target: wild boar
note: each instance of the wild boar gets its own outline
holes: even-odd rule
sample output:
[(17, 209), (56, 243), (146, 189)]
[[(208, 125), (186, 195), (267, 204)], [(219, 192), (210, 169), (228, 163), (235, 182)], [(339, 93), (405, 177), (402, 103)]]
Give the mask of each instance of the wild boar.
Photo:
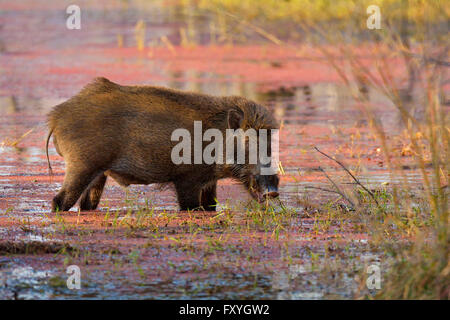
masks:
[[(242, 97), (219, 97), (152, 86), (123, 86), (112, 82), (104, 78), (96, 78), (76, 95), (64, 102), (54, 107), (48, 115), (47, 121), (49, 129), (46, 144), (47, 161), (51, 172), (51, 167), (48, 154), (49, 142), (51, 135), (58, 154), (64, 158), (66, 166), (65, 178), (61, 189), (52, 201), (52, 210), (68, 211), (80, 198), (80, 210), (95, 210), (99, 202), (108, 176), (123, 186), (133, 184), (172, 183), (175, 188), (180, 209), (185, 210), (203, 209), (209, 211), (214, 211), (216, 207), (216, 189), (218, 180), (224, 178), (233, 178), (242, 182), (253, 197), (259, 200), (269, 197), (277, 197), (279, 179), (276, 173), (265, 175), (260, 174), (260, 169), (268, 164), (256, 163), (187, 163), (175, 164), (172, 158), (172, 150), (178, 143), (171, 138), (174, 130), (184, 128), (189, 132), (194, 132), (194, 122), (202, 124), (202, 132), (210, 128), (218, 129), (225, 135), (226, 129), (277, 129), (277, 124), (274, 118), (266, 108)], [(269, 157), (271, 151), (269, 138)]]

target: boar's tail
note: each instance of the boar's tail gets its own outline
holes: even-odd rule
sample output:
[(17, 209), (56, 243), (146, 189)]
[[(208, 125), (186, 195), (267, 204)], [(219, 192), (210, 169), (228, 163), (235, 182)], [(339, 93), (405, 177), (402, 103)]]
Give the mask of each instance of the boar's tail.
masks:
[(46, 144), (46, 154), (50, 175), (53, 175), (53, 171), (51, 166), (49, 158), (48, 147), (51, 135), (52, 135), (54, 130), (52, 127), (52, 130), (51, 128), (47, 137)]

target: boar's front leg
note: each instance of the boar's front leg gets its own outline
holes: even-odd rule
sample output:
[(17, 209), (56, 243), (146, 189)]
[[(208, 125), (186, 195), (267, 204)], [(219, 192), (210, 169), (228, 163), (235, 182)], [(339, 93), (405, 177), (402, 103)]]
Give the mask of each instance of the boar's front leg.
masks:
[(201, 191), (201, 205), (205, 211), (216, 211), (216, 207), (217, 203), (216, 201), (217, 197), (216, 191), (217, 187), (217, 182), (216, 182), (211, 186), (209, 186), (205, 188)]
[(178, 202), (179, 204), (180, 210), (185, 211), (190, 210), (199, 209), (200, 205), (200, 201), (201, 189), (196, 182), (189, 179), (181, 179), (178, 181), (174, 182), (177, 195)]
[(187, 210), (197, 210), (202, 209), (206, 211), (216, 211), (216, 190), (217, 182), (204, 188), (204, 184), (208, 185), (210, 183), (201, 183), (199, 180), (190, 179), (181, 179), (175, 182), (175, 186), (180, 210), (186, 211)]
[(103, 173), (102, 173), (96, 177), (85, 190), (81, 196), (80, 203), (80, 207), (81, 211), (91, 210), (95, 210), (97, 208), (107, 179), (107, 176)]

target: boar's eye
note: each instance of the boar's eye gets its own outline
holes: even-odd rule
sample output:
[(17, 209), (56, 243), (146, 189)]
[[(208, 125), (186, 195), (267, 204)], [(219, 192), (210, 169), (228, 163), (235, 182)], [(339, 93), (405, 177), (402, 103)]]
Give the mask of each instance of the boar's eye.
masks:
[(244, 119), (244, 114), (242, 110), (240, 108), (236, 107), (228, 111), (227, 118), (228, 128), (233, 129), (235, 130), (240, 128)]

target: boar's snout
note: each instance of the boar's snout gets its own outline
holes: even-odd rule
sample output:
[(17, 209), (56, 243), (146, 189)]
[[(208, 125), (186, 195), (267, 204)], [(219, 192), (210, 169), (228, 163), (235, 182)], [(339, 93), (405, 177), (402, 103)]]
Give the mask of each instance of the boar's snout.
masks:
[[(269, 191), (263, 194), (264, 199), (266, 199), (277, 198), (279, 195), (277, 188), (275, 190), (271, 191)], [(267, 189), (270, 190), (270, 189), (271, 188)]]
[(259, 201), (263, 201), (269, 199), (276, 198), (279, 196), (278, 189), (279, 180), (278, 175), (275, 174), (271, 175), (260, 175), (255, 178), (257, 184), (258, 194), (257, 196)]

